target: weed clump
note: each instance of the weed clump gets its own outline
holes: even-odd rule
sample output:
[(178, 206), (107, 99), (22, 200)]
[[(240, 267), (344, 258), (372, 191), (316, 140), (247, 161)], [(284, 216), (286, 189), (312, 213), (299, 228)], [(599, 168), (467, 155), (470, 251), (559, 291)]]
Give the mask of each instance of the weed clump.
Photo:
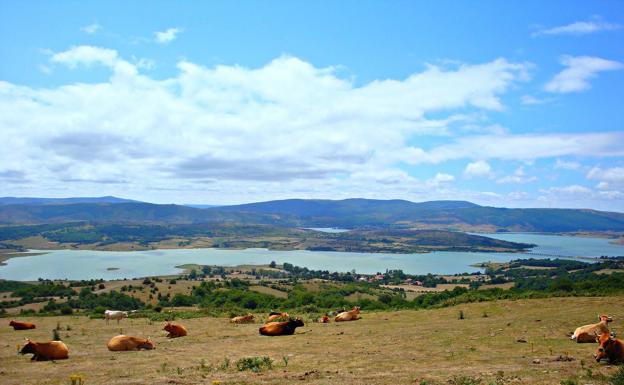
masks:
[(267, 356), (260, 357), (247, 357), (239, 359), (236, 363), (236, 366), (239, 371), (249, 370), (256, 373), (260, 372), (265, 369), (270, 370), (273, 366), (273, 361)]

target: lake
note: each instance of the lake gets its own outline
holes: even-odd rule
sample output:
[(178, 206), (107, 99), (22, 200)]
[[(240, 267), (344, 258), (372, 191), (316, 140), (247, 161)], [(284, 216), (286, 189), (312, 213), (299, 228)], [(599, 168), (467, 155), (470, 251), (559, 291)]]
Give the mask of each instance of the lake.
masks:
[[(273, 261), (280, 263), (287, 262), (312, 269), (336, 271), (350, 271), (354, 269), (360, 273), (371, 273), (382, 272), (388, 269), (399, 269), (412, 274), (453, 274), (481, 270), (470, 265), (486, 261), (503, 262), (520, 258), (545, 258), (546, 256), (527, 253), (480, 253), (458, 252), (436, 252), (421, 254), (401, 254), (301, 251), (271, 251), (264, 249), (231, 250), (215, 249), (175, 249), (120, 252), (77, 250), (52, 250), (40, 255), (13, 258), (5, 262), (7, 266), (0, 266), (0, 278), (26, 281), (40, 278), (55, 279), (118, 279), (181, 273), (175, 266), (189, 263), (230, 266), (245, 264), (267, 264)], [(624, 255), (624, 246), (609, 243), (609, 239), (517, 233), (483, 234), (498, 239), (537, 244), (532, 253), (560, 255), (570, 257), (598, 257), (603, 255), (614, 256)]]

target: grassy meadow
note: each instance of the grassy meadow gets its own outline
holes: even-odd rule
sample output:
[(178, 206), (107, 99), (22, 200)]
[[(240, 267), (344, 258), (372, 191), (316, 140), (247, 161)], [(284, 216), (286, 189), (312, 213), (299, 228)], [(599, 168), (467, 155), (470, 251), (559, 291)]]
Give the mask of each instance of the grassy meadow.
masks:
[[(258, 335), (258, 328), (267, 314), (257, 314), (257, 324), (231, 325), (226, 318), (194, 318), (179, 321), (189, 328), (189, 336), (171, 340), (166, 338), (162, 322), (152, 322), (145, 318), (126, 319), (119, 324), (82, 316), (20, 317), (15, 319), (36, 322), (37, 330), (13, 332), (6, 317), (0, 330), (0, 383), (8, 385), (47, 384), (70, 384), (70, 374), (82, 375), (86, 384), (286, 384), (299, 383), (324, 384), (557, 384), (566, 379), (577, 379), (579, 384), (602, 384), (605, 376), (616, 372), (617, 367), (595, 362), (592, 356), (597, 345), (573, 343), (566, 335), (579, 325), (595, 322), (598, 313), (608, 313), (614, 317), (613, 330), (624, 330), (624, 296), (602, 298), (576, 297), (473, 303), (439, 309), (413, 311), (363, 312), (361, 320), (355, 322), (320, 324), (304, 318), (307, 323), (292, 336), (264, 337)], [(62, 339), (70, 349), (70, 360), (51, 362), (30, 362), (29, 357), (15, 354), (26, 336), (38, 342), (50, 340), (58, 323)], [(120, 331), (129, 335), (152, 338), (156, 344), (156, 350), (135, 352), (108, 352), (106, 342)], [(272, 368), (263, 368), (258, 372), (237, 369), (236, 364), (241, 358), (267, 356), (273, 361)]]

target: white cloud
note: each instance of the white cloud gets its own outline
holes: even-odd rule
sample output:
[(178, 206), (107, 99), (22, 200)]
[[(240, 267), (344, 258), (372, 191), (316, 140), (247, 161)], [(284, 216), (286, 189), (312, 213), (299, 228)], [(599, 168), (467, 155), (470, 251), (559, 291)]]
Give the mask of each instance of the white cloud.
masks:
[(562, 187), (553, 187), (547, 190), (542, 190), (542, 192), (571, 195), (588, 195), (592, 194), (592, 190), (587, 187), (579, 185), (569, 185)]
[(595, 180), (599, 181), (597, 188), (604, 190), (615, 187), (619, 187), (624, 189), (624, 167), (617, 167), (607, 168), (593, 167), (587, 172), (586, 178), (590, 180)]
[[(515, 85), (526, 78), (527, 65), (499, 59), (479, 64), (462, 64), (452, 67), (430, 66), (403, 79), (379, 80), (360, 85), (339, 76), (335, 67), (319, 68), (295, 57), (283, 56), (257, 68), (221, 65), (209, 68), (187, 61), (178, 62), (178, 72), (166, 79), (154, 78), (147, 70), (153, 62), (121, 56), (115, 50), (90, 46), (78, 46), (50, 55), (51, 63), (72, 68), (102, 66), (111, 70), (109, 80), (90, 83), (68, 82), (59, 86), (33, 88), (0, 81), (0, 128), (5, 146), (13, 151), (0, 153), (0, 164), (7, 173), (2, 182), (3, 194), (69, 195), (78, 190), (83, 194), (113, 194), (154, 201), (229, 203), (293, 197), (342, 198), (357, 196), (376, 198), (398, 197), (417, 201), (431, 199), (467, 199), (479, 202), (505, 202), (508, 197), (494, 192), (462, 191), (453, 186), (454, 175), (439, 173), (429, 180), (418, 180), (403, 170), (404, 164), (427, 165), (460, 159), (486, 163), (490, 159), (530, 160), (545, 157), (622, 155), (622, 133), (512, 135), (509, 130), (488, 121), (489, 112), (505, 109), (502, 97)], [(415, 146), (424, 135), (436, 135), (437, 146), (424, 148)], [(467, 123), (489, 123), (465, 130), (455, 127)]]
[(598, 57), (582, 56), (575, 57), (569, 56), (562, 56), (561, 62), (566, 68), (555, 76), (552, 80), (545, 85), (544, 89), (549, 92), (558, 93), (580, 92), (591, 88), (589, 80), (595, 77), (598, 72), (617, 70), (624, 68), (622, 63), (615, 61), (603, 59)]
[(552, 101), (552, 99), (548, 98), (537, 98), (533, 96), (529, 95), (523, 95), (521, 98), (521, 103), (525, 105), (539, 105), (548, 103)]
[(545, 35), (560, 35), (564, 34), (571, 35), (581, 35), (599, 32), (602, 31), (610, 31), (620, 29), (621, 25), (613, 23), (609, 23), (598, 20), (594, 20), (592, 21), (580, 21), (565, 25), (546, 29), (542, 29), (531, 34), (531, 36), (534, 37)]
[(53, 54), (51, 58), (52, 62), (63, 64), (71, 68), (74, 68), (79, 65), (86, 65), (99, 64), (110, 67), (113, 67), (118, 60), (118, 55), (116, 50), (84, 45), (71, 47), (69, 50)]
[(479, 160), (479, 161), (468, 163), (463, 173), (464, 176), (468, 178), (477, 177), (490, 177), (493, 175), (491, 170), (491, 166), (485, 161)]
[(178, 28), (170, 28), (164, 31), (159, 31), (154, 33), (156, 43), (165, 44), (170, 42), (176, 39), (177, 36), (182, 30)]
[(555, 169), (576, 170), (580, 168), (581, 164), (577, 162), (571, 161), (564, 161), (558, 158), (554, 166)]
[(94, 34), (101, 29), (101, 25), (100, 25), (96, 22), (93, 23), (82, 28), (80, 29), (84, 32), (88, 34)]
[(426, 185), (430, 187), (438, 187), (444, 184), (447, 184), (455, 180), (455, 178), (453, 175), (442, 173), (437, 173), (434, 177), (426, 181)]
[(512, 175), (508, 175), (504, 177), (498, 179), (496, 182), (500, 184), (524, 184), (536, 181), (538, 177), (532, 176), (527, 176), (525, 172), (523, 167), (518, 167)]

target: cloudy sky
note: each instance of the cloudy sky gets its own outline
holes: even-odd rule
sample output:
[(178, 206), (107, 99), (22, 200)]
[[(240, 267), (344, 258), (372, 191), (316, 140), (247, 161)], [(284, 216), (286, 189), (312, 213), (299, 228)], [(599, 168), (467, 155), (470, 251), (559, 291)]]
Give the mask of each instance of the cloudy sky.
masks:
[(411, 200), (462, 199), (488, 205), (514, 207), (580, 207), (624, 212), (624, 5), (620, 1), (415, 2), (411, 1), (271, 2), (168, 2), (0, 1), (0, 196), (44, 196), (49, 197), (113, 195), (159, 203), (227, 204), (286, 198), (399, 198)]

